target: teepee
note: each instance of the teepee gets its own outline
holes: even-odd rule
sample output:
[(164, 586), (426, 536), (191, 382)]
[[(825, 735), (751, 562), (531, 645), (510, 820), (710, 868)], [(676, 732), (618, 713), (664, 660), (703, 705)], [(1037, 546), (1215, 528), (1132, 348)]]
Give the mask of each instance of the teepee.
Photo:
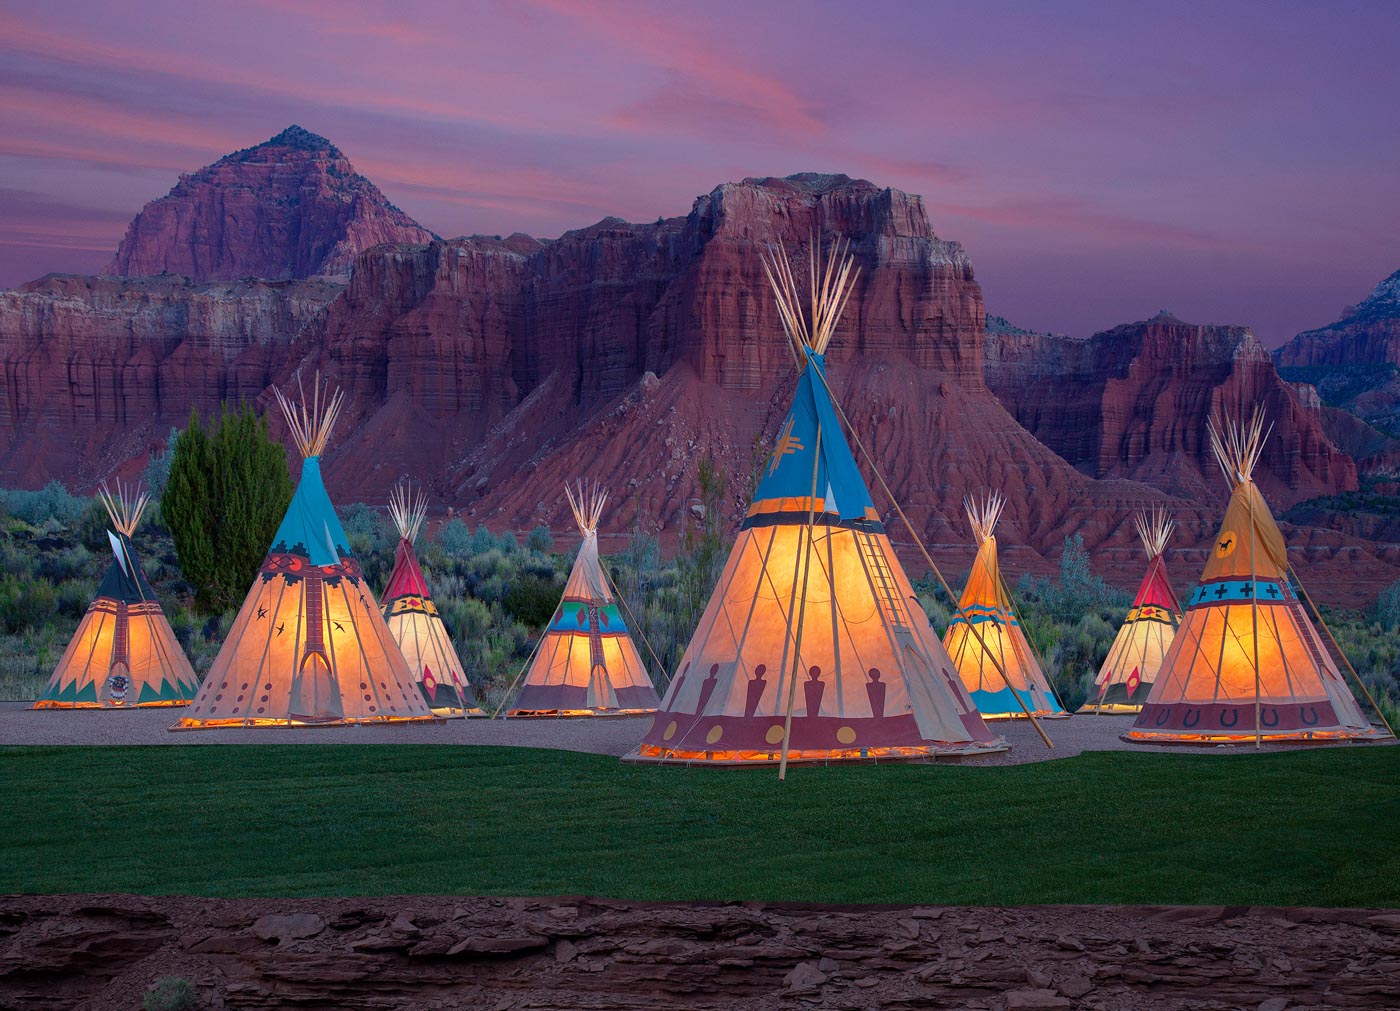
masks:
[(583, 539), (560, 602), (524, 674), (521, 686), (506, 714), (511, 717), (550, 716), (577, 717), (612, 715), (638, 715), (656, 711), (659, 699), (629, 633), (629, 629), (599, 559), (597, 531), (607, 494), (596, 485), (587, 493), (581, 482), (576, 491), (565, 485), (565, 493)]
[(1078, 712), (1117, 713), (1135, 713), (1140, 711), (1181, 621), (1181, 608), (1167, 577), (1163, 552), (1174, 525), (1160, 505), (1149, 512), (1139, 512), (1133, 519), (1147, 553), (1149, 565), (1125, 620), (1118, 632), (1096, 679), (1094, 691)]
[[(965, 498), (965, 511), (980, 545), (954, 618), (942, 640), (977, 708), (985, 719), (1023, 718), (1028, 712), (1038, 718), (1059, 718), (1068, 716), (1053, 690), (1022, 627), (1000, 573), (994, 528), (1006, 502), (999, 493), (993, 493), (980, 502)], [(981, 635), (973, 635), (973, 625)]]
[(427, 500), (421, 490), (415, 494), (405, 482), (392, 490), (388, 508), (400, 536), (393, 569), (383, 594), (381, 609), (390, 632), (400, 648), (424, 700), (436, 715), (447, 717), (484, 716), (469, 685), (446, 626), (438, 612), (417, 559), (414, 544), (426, 513)]
[(198, 680), (179, 645), (138, 561), (131, 539), (150, 498), (145, 493), (131, 495), (118, 483), (113, 493), (104, 484), (99, 494), (113, 527), (108, 533), (114, 559), (43, 693), (31, 709), (126, 708), (186, 705), (198, 689)]
[(1004, 749), (973, 707), (899, 563), (840, 426), (825, 375), (824, 355), (855, 281), (853, 260), (834, 247), (821, 270), (814, 242), (810, 258), (811, 316), (804, 312), (789, 262), (781, 251), (765, 264), (789, 346), (800, 373), (794, 400), (726, 564), (651, 728), (628, 760), (728, 765), (764, 762), (914, 759)]
[(1202, 577), (1186, 604), (1185, 616), (1133, 727), (1124, 738), (1131, 741), (1204, 744), (1229, 741), (1367, 739), (1390, 736), (1368, 723), (1290, 583), (1285, 540), (1252, 477), (1267, 435), (1258, 411), (1248, 424), (1209, 424), (1210, 443), (1232, 493), (1222, 526), (1212, 545)]
[(275, 391), (303, 460), (301, 479), (270, 549), (220, 651), (191, 706), (172, 729), (325, 725), (434, 719), (378, 609), (324, 487), (319, 462), (343, 402), (342, 392), (323, 390), (318, 375), (311, 403), (297, 404)]

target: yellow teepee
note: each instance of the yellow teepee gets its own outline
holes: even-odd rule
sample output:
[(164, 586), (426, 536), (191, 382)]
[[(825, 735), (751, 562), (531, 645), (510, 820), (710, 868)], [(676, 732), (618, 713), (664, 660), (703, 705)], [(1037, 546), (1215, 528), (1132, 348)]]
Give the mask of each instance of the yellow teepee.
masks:
[(1149, 559), (1148, 569), (1125, 620), (1119, 630), (1096, 679), (1094, 690), (1079, 712), (1116, 713), (1138, 713), (1149, 693), (1181, 620), (1181, 609), (1166, 574), (1164, 551), (1174, 525), (1160, 506), (1150, 512), (1140, 512), (1135, 517), (1135, 524)]
[(1000, 573), (994, 528), (1006, 502), (998, 492), (979, 502), (969, 498), (963, 503), (979, 547), (957, 610), (942, 641), (983, 719), (1021, 718), (1030, 713), (1039, 718), (1059, 718), (1068, 716), (1053, 690), (1022, 627)]
[(1231, 498), (1201, 578), (1187, 602), (1184, 617), (1137, 720), (1125, 739), (1138, 742), (1197, 743), (1261, 740), (1371, 739), (1390, 735), (1369, 724), (1290, 584), (1285, 540), (1252, 477), (1268, 434), (1257, 411), (1249, 424), (1210, 423), (1211, 445), (1231, 490)]
[(434, 719), (366, 583), (322, 482), (319, 462), (344, 399), (341, 393), (323, 390), (318, 377), (311, 403), (298, 404), (275, 392), (304, 460), (299, 484), (269, 552), (198, 695), (173, 729), (325, 725)]
[(576, 492), (566, 484), (565, 492), (583, 540), (559, 605), (526, 670), (520, 688), (507, 713), (510, 717), (636, 715), (654, 712), (660, 702), (630, 634), (627, 623), (599, 559), (597, 532), (607, 493), (596, 485), (587, 493), (581, 482)]
[(381, 607), (387, 626), (401, 650), (424, 700), (436, 715), (452, 718), (486, 716), (477, 704), (446, 626), (438, 612), (417, 559), (414, 543), (426, 514), (427, 500), (421, 489), (415, 493), (406, 482), (395, 487), (391, 493), (388, 509), (400, 537), (395, 556), (395, 564), (384, 591)]
[(114, 528), (108, 533), (114, 559), (43, 693), (31, 709), (137, 708), (185, 705), (195, 694), (199, 682), (177, 641), (136, 556), (131, 539), (149, 500), (145, 493), (127, 493), (118, 482), (114, 493), (104, 485), (99, 494)]
[(729, 765), (763, 762), (911, 759), (1005, 749), (979, 717), (930, 625), (897, 558), (842, 431), (824, 373), (824, 354), (856, 279), (852, 260), (834, 247), (821, 270), (813, 242), (810, 281), (811, 315), (805, 313), (788, 260), (781, 254), (765, 265), (790, 348), (800, 373), (793, 403), (730, 556), (650, 730), (628, 760)]

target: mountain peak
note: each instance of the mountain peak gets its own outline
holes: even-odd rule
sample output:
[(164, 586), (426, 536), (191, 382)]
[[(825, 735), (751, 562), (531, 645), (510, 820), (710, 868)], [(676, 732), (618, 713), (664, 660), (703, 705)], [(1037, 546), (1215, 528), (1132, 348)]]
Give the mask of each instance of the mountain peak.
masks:
[(230, 154), (197, 171), (183, 175), (167, 195), (147, 204), (131, 223), (106, 274), (146, 276), (169, 272), (201, 281), (252, 278), (284, 279), (317, 276), (347, 276), (360, 251), (381, 243), (419, 243), (432, 241), (433, 235), (391, 204), (372, 182), (354, 171), (342, 152), (323, 137), (294, 124), (262, 143)]
[(253, 146), (235, 151), (221, 158), (218, 163), (239, 163), (260, 161), (264, 155), (273, 152), (295, 151), (316, 154), (323, 154), (333, 159), (344, 159), (344, 154), (327, 139), (296, 124), (292, 124), (268, 140)]

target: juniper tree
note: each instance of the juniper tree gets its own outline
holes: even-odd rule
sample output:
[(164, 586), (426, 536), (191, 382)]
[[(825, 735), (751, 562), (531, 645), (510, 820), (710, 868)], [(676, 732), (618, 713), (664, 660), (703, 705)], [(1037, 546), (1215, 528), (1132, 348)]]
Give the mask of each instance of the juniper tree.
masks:
[(196, 606), (205, 613), (220, 613), (238, 605), (247, 591), (294, 494), (283, 446), (270, 438), (265, 419), (259, 418), (249, 406), (235, 413), (223, 406), (217, 419), (211, 418), (207, 429), (193, 409), (188, 426), (175, 440), (166, 487), (161, 500), (162, 519), (171, 532), (183, 577), (194, 587)]

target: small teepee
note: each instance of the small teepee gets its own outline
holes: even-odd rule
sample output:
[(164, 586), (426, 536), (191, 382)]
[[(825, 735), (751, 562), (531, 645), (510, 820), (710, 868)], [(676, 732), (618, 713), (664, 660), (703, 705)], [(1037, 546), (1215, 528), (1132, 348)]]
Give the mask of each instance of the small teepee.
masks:
[(565, 492), (583, 539), (559, 605), (526, 670), (520, 688), (506, 714), (511, 717), (553, 716), (570, 717), (636, 715), (654, 712), (660, 701), (629, 633), (629, 629), (599, 559), (597, 531), (607, 494), (596, 485), (587, 493), (581, 482), (576, 491), (565, 485)]
[(388, 507), (390, 515), (400, 535), (394, 566), (383, 594), (381, 609), (390, 632), (399, 646), (424, 699), (436, 715), (447, 717), (484, 716), (468, 683), (450, 636), (432, 598), (417, 559), (414, 544), (426, 513), (427, 501), (421, 490), (415, 494), (406, 482), (392, 490)]
[[(942, 640), (983, 719), (1023, 718), (1028, 712), (1038, 718), (1059, 718), (1068, 716), (1053, 690), (1022, 627), (1000, 573), (994, 529), (1006, 500), (997, 492), (979, 502), (966, 498), (964, 506), (979, 548), (953, 620)], [(972, 634), (974, 624), (981, 636)]]
[(322, 389), (318, 375), (311, 403), (297, 404), (275, 391), (303, 460), (301, 479), (269, 552), (198, 695), (173, 729), (326, 725), (434, 719), (382, 617), (324, 487), (319, 462), (343, 402), (343, 394)]
[(1162, 508), (1158, 505), (1149, 512), (1140, 512), (1134, 516), (1136, 528), (1147, 552), (1149, 566), (1126, 618), (1119, 630), (1096, 679), (1094, 691), (1078, 712), (1117, 713), (1135, 713), (1140, 711), (1181, 621), (1181, 608), (1167, 578), (1163, 552), (1174, 525)]
[(1188, 599), (1184, 617), (1136, 721), (1124, 739), (1137, 742), (1207, 744), (1232, 741), (1362, 739), (1389, 737), (1366, 719), (1291, 585), (1285, 540), (1252, 477), (1268, 434), (1258, 411), (1246, 426), (1226, 421), (1208, 426), (1212, 448), (1232, 493), (1199, 583)]
[(825, 376), (824, 354), (855, 282), (853, 260), (834, 247), (821, 270), (814, 241), (810, 259), (811, 315), (805, 313), (787, 257), (780, 253), (764, 263), (799, 376), (793, 403), (724, 569), (651, 728), (627, 760), (725, 765), (757, 763), (905, 760), (1006, 749), (979, 717), (934, 633), (895, 553), (843, 434)]
[(118, 483), (113, 493), (104, 484), (99, 494), (114, 528), (107, 534), (115, 557), (42, 695), (31, 709), (135, 708), (186, 705), (200, 685), (145, 577), (131, 539), (150, 498), (142, 492), (133, 497)]

